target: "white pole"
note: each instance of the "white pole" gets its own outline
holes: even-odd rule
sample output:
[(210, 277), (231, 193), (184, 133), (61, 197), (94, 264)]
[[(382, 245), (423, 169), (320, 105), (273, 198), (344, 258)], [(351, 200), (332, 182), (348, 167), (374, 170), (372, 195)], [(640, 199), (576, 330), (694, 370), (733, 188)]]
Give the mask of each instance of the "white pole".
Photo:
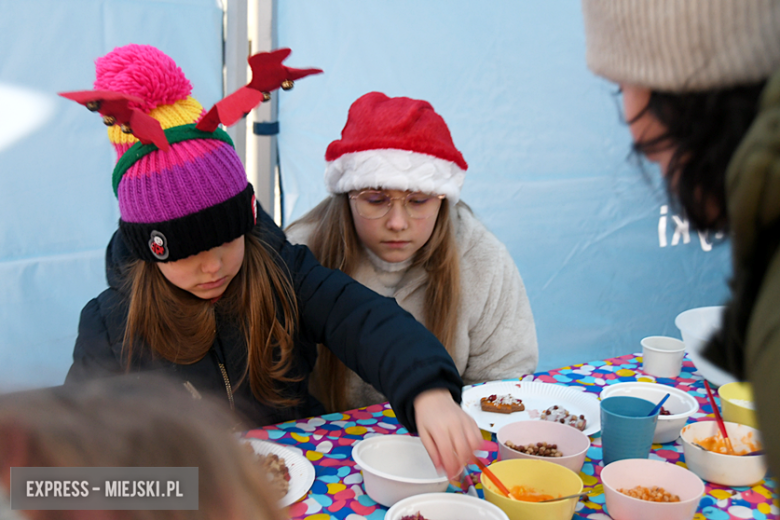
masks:
[[(271, 101), (260, 104), (248, 117), (247, 140), (247, 169), (259, 200), (265, 211), (271, 215), (277, 223), (281, 223), (281, 212), (277, 181), (277, 140), (275, 135), (255, 135), (253, 130), (254, 122), (273, 122), (277, 120), (278, 100), (281, 90), (271, 92)], [(249, 0), (248, 18), (249, 36), (252, 54), (272, 50), (277, 47), (275, 29), (275, 0)]]
[[(247, 61), (249, 50), (247, 28), (247, 0), (224, 0), (226, 4), (224, 31), (224, 50), (225, 69), (224, 96), (229, 94), (248, 84)], [(243, 119), (226, 130), (233, 140), (237, 152), (246, 168), (246, 119)]]

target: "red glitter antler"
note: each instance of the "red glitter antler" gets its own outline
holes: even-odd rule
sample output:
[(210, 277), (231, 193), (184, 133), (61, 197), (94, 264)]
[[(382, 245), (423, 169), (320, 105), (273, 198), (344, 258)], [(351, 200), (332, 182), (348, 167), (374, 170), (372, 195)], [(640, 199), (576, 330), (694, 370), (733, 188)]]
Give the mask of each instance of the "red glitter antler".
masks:
[(286, 90), (292, 89), (294, 80), (313, 74), (322, 73), (321, 69), (312, 68), (306, 69), (298, 69), (285, 66), (281, 63), (290, 55), (291, 50), (286, 48), (270, 52), (262, 52), (249, 57), (248, 62), (252, 71), (252, 78), (250, 83), (216, 103), (200, 121), (197, 125), (198, 129), (211, 132), (215, 130), (220, 123), (228, 127), (243, 117), (259, 104), (270, 99), (270, 92), (281, 87)]
[(130, 105), (141, 106), (145, 101), (135, 96), (104, 90), (90, 90), (58, 93), (63, 97), (77, 102), (85, 106), (91, 111), (96, 111), (102, 115), (104, 123), (108, 126), (119, 124), (123, 132), (132, 134), (144, 144), (154, 143), (161, 150), (168, 151), (170, 147), (162, 127), (158, 121), (142, 111)]

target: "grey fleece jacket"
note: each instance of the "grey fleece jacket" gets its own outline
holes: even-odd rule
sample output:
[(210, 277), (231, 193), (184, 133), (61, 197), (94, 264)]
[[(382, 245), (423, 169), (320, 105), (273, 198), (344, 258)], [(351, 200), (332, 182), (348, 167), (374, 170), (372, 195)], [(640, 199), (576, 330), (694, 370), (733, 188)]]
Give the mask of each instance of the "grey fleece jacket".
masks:
[[(504, 245), (463, 205), (456, 205), (451, 213), (459, 252), (461, 288), (461, 301), (458, 312), (458, 323), (452, 356), (465, 384), (522, 376), (535, 372), (538, 360), (537, 338), (531, 306), (521, 277), (514, 261)], [(418, 321), (423, 322), (424, 297), (428, 276), (422, 268), (388, 263), (367, 252), (353, 278), (379, 293), (395, 298), (400, 306), (411, 313)], [(385, 397), (353, 373), (347, 378), (349, 408), (361, 407), (385, 401)], [(298, 224), (287, 230), (288, 240), (293, 243), (308, 244), (314, 225)]]

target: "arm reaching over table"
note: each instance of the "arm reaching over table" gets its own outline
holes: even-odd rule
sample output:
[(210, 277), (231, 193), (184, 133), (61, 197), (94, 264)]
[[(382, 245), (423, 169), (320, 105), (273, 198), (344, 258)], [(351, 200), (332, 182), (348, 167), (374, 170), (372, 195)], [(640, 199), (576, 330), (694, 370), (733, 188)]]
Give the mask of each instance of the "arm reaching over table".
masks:
[(444, 469), (450, 478), (455, 477), (473, 457), (473, 452), (479, 448), (483, 440), (476, 424), (472, 418), (461, 409), (446, 389), (433, 389), (421, 393), (414, 400), (415, 417), (419, 435), (435, 466), (440, 469)]

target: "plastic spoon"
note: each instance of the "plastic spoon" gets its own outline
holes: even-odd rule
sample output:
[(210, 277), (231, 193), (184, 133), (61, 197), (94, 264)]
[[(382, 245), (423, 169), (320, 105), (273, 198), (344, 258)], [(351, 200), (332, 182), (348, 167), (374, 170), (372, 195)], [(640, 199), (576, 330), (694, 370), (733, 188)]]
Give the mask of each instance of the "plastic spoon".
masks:
[(708, 382), (705, 378), (704, 385), (707, 391), (708, 397), (712, 406), (717, 424), (724, 439), (727, 450), (730, 455), (735, 455), (735, 453), (728, 435), (718, 407), (716, 403)]
[(468, 470), (468, 466), (464, 467), (464, 468), (460, 484), (462, 490), (465, 484), (466, 489), (465, 494), (479, 498), (478, 497), (474, 483), (469, 474)]
[(758, 450), (743, 454), (740, 456), (757, 456), (764, 455), (764, 451), (765, 450), (762, 449)]
[(652, 410), (648, 415), (648, 416), (652, 416), (656, 414), (661, 408), (662, 406), (670, 396), (670, 393), (667, 393), (662, 399)]
[[(749, 456), (757, 456), (764, 455), (764, 450), (762, 449), (761, 449), (739, 455), (736, 454), (734, 455), (746, 457)], [(695, 442), (692, 442), (693, 445), (699, 449), (706, 451), (710, 451), (712, 450), (707, 450), (705, 447)]]
[(485, 466), (479, 459), (480, 458), (475, 457), (474, 459), (477, 465), (480, 469), (498, 488), (505, 498), (510, 498), (510, 492), (502, 482), (496, 477), (494, 473)]
[(603, 484), (598, 484), (593, 488), (587, 491), (576, 494), (545, 500), (539, 501), (539, 503), (542, 503), (559, 501), (577, 497), (589, 496), (593, 496), (598, 495), (603, 493)]

